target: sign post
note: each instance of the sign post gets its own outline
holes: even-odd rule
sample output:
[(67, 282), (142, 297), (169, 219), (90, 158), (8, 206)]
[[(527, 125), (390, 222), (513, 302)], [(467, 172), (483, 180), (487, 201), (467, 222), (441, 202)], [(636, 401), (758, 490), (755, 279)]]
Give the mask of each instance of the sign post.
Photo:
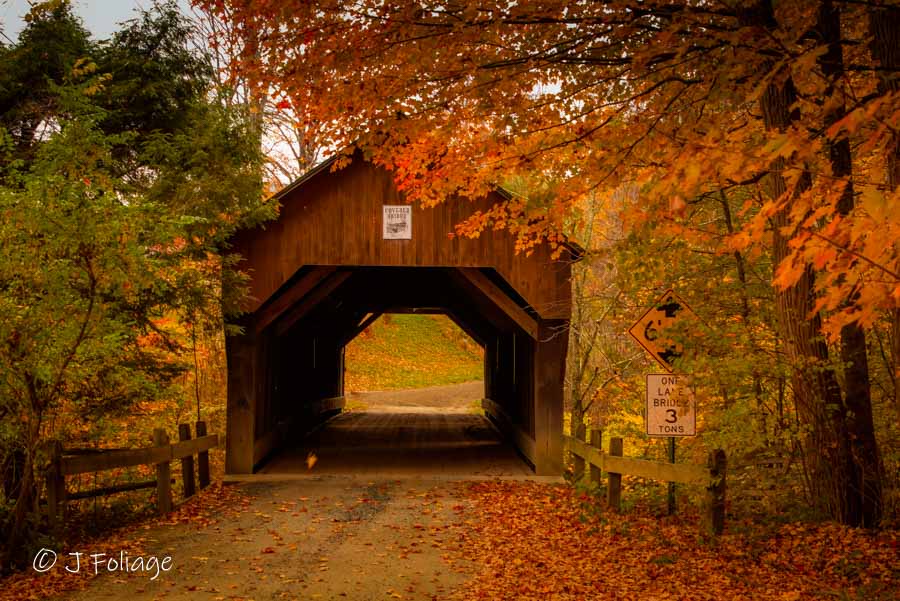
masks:
[[(675, 486), (675, 482), (667, 482), (667, 515), (674, 515), (676, 510)], [(668, 437), (668, 459), (671, 464), (675, 463), (675, 437)]]
[[(693, 436), (696, 432), (696, 417), (693, 394), (686, 382), (687, 377), (668, 374), (647, 374), (647, 391), (646, 420), (647, 434), (652, 437), (667, 437), (668, 457), (670, 463), (675, 463), (676, 437)], [(673, 515), (676, 509), (675, 496), (675, 484), (669, 481), (667, 493), (667, 507), (669, 515)]]
[[(676, 437), (696, 435), (696, 418), (694, 398), (686, 376), (673, 375), (674, 361), (683, 355), (682, 345), (666, 337), (664, 331), (684, 318), (696, 316), (683, 300), (670, 289), (649, 309), (645, 312), (629, 330), (630, 334), (669, 374), (647, 374), (647, 391), (645, 417), (646, 433), (652, 437), (666, 437), (669, 463), (675, 463)], [(675, 483), (668, 482), (667, 507), (669, 515), (675, 514)]]

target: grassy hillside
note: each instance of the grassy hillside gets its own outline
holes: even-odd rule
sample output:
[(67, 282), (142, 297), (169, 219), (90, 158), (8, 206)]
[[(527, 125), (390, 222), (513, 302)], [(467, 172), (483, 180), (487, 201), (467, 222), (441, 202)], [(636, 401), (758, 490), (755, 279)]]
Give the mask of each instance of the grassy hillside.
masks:
[(451, 384), (483, 379), (482, 349), (445, 316), (419, 315), (388, 315), (380, 318), (346, 347), (345, 391), (388, 390)]

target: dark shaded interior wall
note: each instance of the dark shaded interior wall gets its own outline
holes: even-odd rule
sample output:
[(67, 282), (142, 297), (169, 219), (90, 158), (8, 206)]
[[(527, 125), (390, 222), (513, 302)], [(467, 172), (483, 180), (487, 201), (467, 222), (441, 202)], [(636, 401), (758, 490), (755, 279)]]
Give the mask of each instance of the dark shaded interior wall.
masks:
[(330, 337), (316, 332), (301, 331), (274, 339), (278, 357), (273, 363), (275, 370), (273, 377), (273, 394), (266, 413), (265, 425), (257, 430), (257, 437), (262, 436), (276, 424), (285, 420), (302, 417), (310, 403), (317, 400), (342, 396), (342, 350), (334, 336)]
[(283, 418), (302, 413), (305, 407), (313, 401), (342, 396), (342, 372), (341, 349), (333, 337), (301, 333), (285, 339), (281, 342), (283, 359), (279, 367), (278, 380), (283, 384), (274, 402), (279, 405), (278, 416)]
[(531, 357), (534, 350), (534, 342), (524, 331), (516, 332), (498, 332), (493, 335), (490, 342), (486, 347), (486, 375), (485, 396), (501, 405), (514, 423), (530, 436), (534, 437), (534, 424), (531, 403), (533, 393), (532, 380), (533, 374)]

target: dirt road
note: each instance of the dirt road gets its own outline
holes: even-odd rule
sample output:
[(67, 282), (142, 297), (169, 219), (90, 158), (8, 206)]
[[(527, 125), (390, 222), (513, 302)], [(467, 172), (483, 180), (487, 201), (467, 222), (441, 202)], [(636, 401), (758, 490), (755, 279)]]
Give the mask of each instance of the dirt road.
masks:
[[(72, 600), (143, 599), (342, 599), (368, 601), (383, 599), (447, 599), (463, 585), (471, 568), (454, 560), (461, 514), (467, 504), (454, 480), (497, 476), (527, 478), (531, 471), (482, 416), (469, 412), (478, 386), (469, 384), (437, 391), (366, 394), (367, 411), (340, 415), (308, 439), (269, 463), (258, 477), (234, 484), (247, 501), (231, 515), (219, 515), (218, 523), (198, 529), (186, 524), (153, 527), (145, 533), (144, 554), (172, 557), (172, 569), (152, 582), (146, 573), (103, 575), (84, 591), (65, 597)], [(305, 459), (310, 450), (320, 458), (312, 471), (307, 470)]]
[[(466, 566), (450, 562), (455, 528), (461, 501), (455, 497), (450, 484), (440, 483), (329, 478), (320, 480), (250, 483), (239, 485), (249, 501), (237, 515), (198, 530), (189, 525), (159, 526), (146, 533), (145, 555), (172, 558), (172, 569), (152, 581), (148, 573), (102, 575), (88, 589), (64, 598), (81, 601), (130, 599), (216, 600), (229, 599), (343, 599), (365, 601), (381, 599), (447, 599), (465, 580)], [(100, 548), (85, 550), (94, 553), (107, 551)]]
[(370, 392), (354, 392), (349, 395), (348, 404), (352, 406), (365, 406), (365, 411), (374, 412), (463, 414), (476, 412), (484, 395), (484, 384), (481, 380), (459, 384), (405, 390)]

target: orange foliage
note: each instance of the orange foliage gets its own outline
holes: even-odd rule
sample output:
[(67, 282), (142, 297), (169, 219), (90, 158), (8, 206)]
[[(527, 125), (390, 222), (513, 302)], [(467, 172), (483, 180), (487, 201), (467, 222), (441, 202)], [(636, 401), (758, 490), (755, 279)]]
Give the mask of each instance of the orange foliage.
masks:
[[(460, 235), (474, 236), (487, 227), (509, 227), (520, 235), (520, 250), (527, 251), (539, 238), (555, 239), (578, 218), (577, 205), (589, 193), (610, 195), (624, 188), (640, 189), (640, 201), (625, 221), (668, 220), (676, 224), (691, 202), (720, 191), (746, 196), (758, 218), (720, 246), (723, 253), (737, 246), (770, 244), (771, 225), (766, 215), (785, 207), (790, 213), (791, 254), (776, 275), (776, 286), (791, 285), (806, 262), (819, 270), (820, 307), (834, 312), (830, 332), (852, 319), (869, 325), (878, 311), (898, 306), (900, 295), (900, 195), (885, 184), (884, 158), (900, 125), (899, 96), (881, 91), (875, 61), (868, 51), (868, 7), (863, 3), (835, 3), (843, 12), (846, 63), (854, 66), (850, 74), (830, 82), (818, 62), (827, 48), (809, 34), (819, 1), (775, 2), (777, 22), (771, 33), (744, 24), (735, 3), (656, 0), (575, 3), (553, 0), (507, 3), (420, 3), (362, 0), (350, 4), (340, 1), (194, 0), (199, 5), (240, 26), (230, 28), (237, 57), (234, 68), (261, 87), (287, 97), (303, 123), (330, 124), (330, 135), (337, 148), (362, 147), (375, 162), (391, 169), (409, 200), (432, 204), (457, 196), (475, 197), (515, 174), (539, 174), (556, 182), (552, 203), (515, 198), (458, 226)], [(783, 132), (765, 130), (756, 103), (768, 84), (790, 75), (798, 89), (800, 121)], [(856, 206), (843, 218), (835, 208), (849, 177), (833, 175), (828, 154), (829, 143), (846, 138), (853, 144)], [(780, 160), (789, 190), (772, 204), (763, 202), (764, 175)], [(802, 174), (812, 174), (812, 188), (795, 195)], [(836, 105), (846, 106), (846, 115), (830, 124)]]

